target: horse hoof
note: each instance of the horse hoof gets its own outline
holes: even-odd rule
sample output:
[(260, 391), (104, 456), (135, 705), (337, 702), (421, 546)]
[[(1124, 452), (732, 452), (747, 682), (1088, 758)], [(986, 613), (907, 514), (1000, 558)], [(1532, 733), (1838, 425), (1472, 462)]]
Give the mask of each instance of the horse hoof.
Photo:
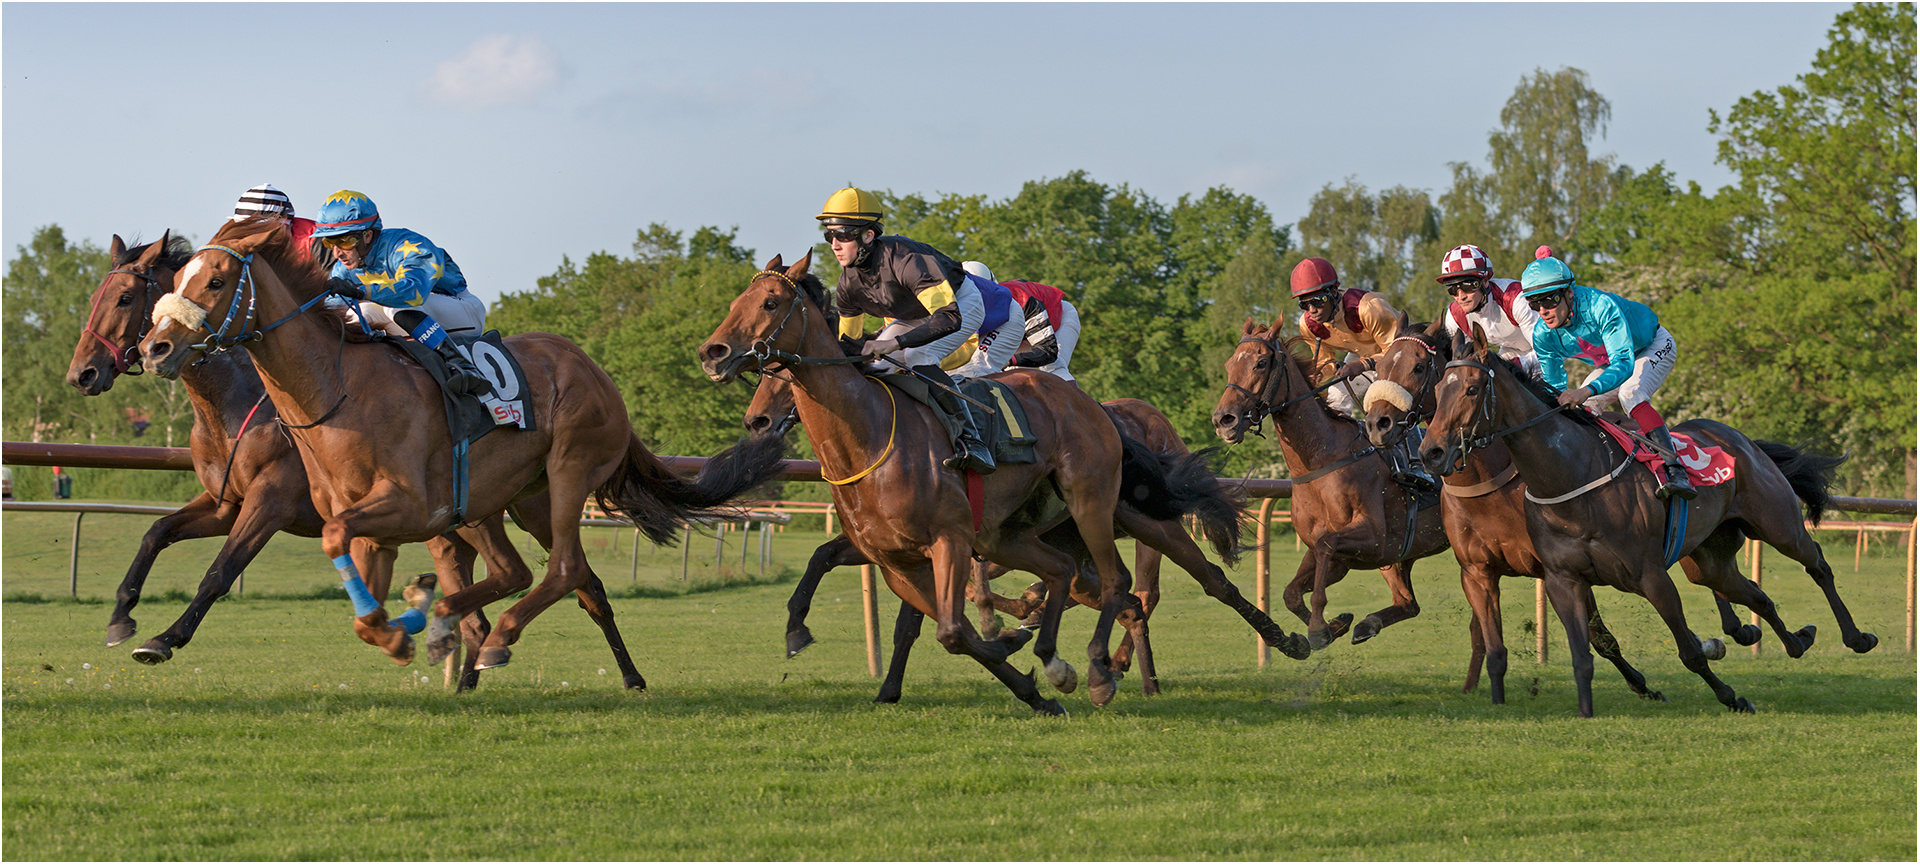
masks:
[(1381, 619), (1374, 615), (1370, 615), (1362, 620), (1359, 626), (1353, 629), (1351, 642), (1356, 645), (1360, 644), (1376, 636), (1384, 625)]
[(786, 657), (790, 659), (796, 656), (804, 649), (814, 644), (815, 640), (809, 629), (802, 627), (786, 634)]
[(900, 699), (901, 695), (897, 690), (884, 689), (874, 698), (873, 702), (877, 704), (889, 705), (898, 703)]
[(998, 639), (1008, 647), (1009, 654), (1019, 651), (1032, 641), (1035, 631), (1020, 629), (1015, 629), (1005, 633)]
[(1306, 639), (1311, 651), (1320, 651), (1331, 645), (1335, 637), (1331, 628), (1308, 628)]
[(1035, 704), (1033, 708), (1036, 714), (1054, 717), (1067, 717), (1067, 712), (1056, 700), (1048, 699)]
[(439, 664), (460, 647), (460, 636), (449, 617), (436, 617), (429, 626), (426, 643), (428, 652), (427, 660), (428, 664)]
[(149, 643), (134, 650), (131, 655), (134, 660), (147, 665), (157, 665), (171, 659), (173, 653), (171, 647)]
[(1051, 684), (1060, 692), (1064, 694), (1071, 694), (1078, 687), (1078, 675), (1076, 671), (1070, 664), (1056, 657), (1046, 662), (1044, 667), (1045, 673)]
[(106, 647), (113, 647), (118, 645), (134, 636), (136, 632), (136, 624), (132, 619), (125, 622), (118, 622), (110, 624), (107, 632)]
[(1757, 711), (1753, 704), (1746, 698), (1741, 697), (1736, 699), (1734, 705), (1730, 707), (1730, 711), (1747, 714), (1753, 714)]
[(1342, 613), (1337, 616), (1329, 623), (1330, 639), (1337, 639), (1349, 631), (1354, 617), (1352, 613)]
[(1664, 703), (1669, 703), (1668, 699), (1660, 692), (1656, 691), (1649, 691), (1641, 695), (1643, 699), (1650, 701), (1656, 701)]
[(1116, 684), (1104, 666), (1097, 663), (1092, 663), (1087, 676), (1088, 684), (1088, 695), (1093, 707), (1103, 707), (1111, 702), (1117, 692)]
[(511, 654), (510, 649), (503, 647), (482, 647), (478, 659), (475, 665), (475, 670), (484, 670), (506, 666), (510, 662)]
[(1741, 626), (1729, 634), (1736, 643), (1741, 646), (1751, 646), (1757, 643), (1763, 636), (1761, 629), (1749, 623)]
[(1872, 651), (1880, 642), (1875, 634), (1868, 632), (1861, 632), (1856, 640), (1852, 641), (1848, 645), (1854, 652), (1863, 654)]
[(1709, 638), (1701, 641), (1700, 647), (1703, 654), (1707, 660), (1712, 661), (1722, 660), (1726, 655), (1725, 642), (1717, 638)]
[(1297, 660), (1305, 660), (1309, 658), (1313, 650), (1310, 641), (1306, 636), (1298, 634), (1289, 634), (1279, 643), (1273, 645), (1288, 657)]
[(1146, 676), (1143, 680), (1142, 696), (1151, 697), (1156, 696), (1161, 692), (1156, 678)]
[(411, 664), (415, 654), (415, 645), (410, 635), (404, 633), (402, 628), (401, 638), (389, 652), (389, 658), (396, 666), (407, 666)]
[(1817, 630), (1814, 625), (1810, 624), (1795, 632), (1795, 636), (1802, 641), (1798, 652), (1793, 653), (1793, 657), (1799, 657), (1808, 649), (1812, 647), (1815, 641)]
[(647, 685), (643, 677), (636, 672), (632, 674), (624, 677), (624, 688), (629, 690), (642, 691), (646, 689)]

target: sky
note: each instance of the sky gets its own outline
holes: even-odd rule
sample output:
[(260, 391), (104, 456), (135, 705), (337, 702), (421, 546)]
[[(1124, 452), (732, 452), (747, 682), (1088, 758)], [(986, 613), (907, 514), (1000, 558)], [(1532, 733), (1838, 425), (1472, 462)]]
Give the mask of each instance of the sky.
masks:
[(3, 3), (0, 7), (0, 244), (10, 262), (39, 228), (57, 223), (72, 241), (151, 240), (170, 229), (202, 242), (218, 228), (243, 190), (264, 181), (287, 191), (304, 217), (335, 189), (357, 189), (376, 201), (387, 226), (414, 229), (450, 252), (482, 299), (535, 289), (539, 278), (597, 251), (630, 256), (637, 231), (656, 221), (686, 234), (703, 225), (731, 229), (758, 260), (800, 254), (820, 239), (813, 217), (830, 194), (848, 184), (900, 193), (1014, 196), (1025, 183), (1083, 170), (1098, 183), (1130, 186), (1166, 205), (1221, 185), (1262, 201), (1278, 224), (1299, 221), (1316, 191), (1351, 179), (1375, 191), (1399, 185), (1441, 193), (1455, 161), (1485, 168), (1489, 138), (1513, 89), (1535, 70), (1583, 69), (1613, 112), (1596, 150), (1638, 170), (1662, 161), (1678, 178), (1714, 190), (1734, 180), (1717, 162), (1709, 113), (1805, 74), (1843, 3), (1590, 4), (1308, 3), (695, 3)]

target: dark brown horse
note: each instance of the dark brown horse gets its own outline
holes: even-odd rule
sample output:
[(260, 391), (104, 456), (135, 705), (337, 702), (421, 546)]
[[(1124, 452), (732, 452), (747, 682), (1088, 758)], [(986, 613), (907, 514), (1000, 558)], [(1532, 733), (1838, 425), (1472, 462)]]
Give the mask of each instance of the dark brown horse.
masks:
[[(1504, 438), (1521, 477), (1527, 481), (1525, 517), (1545, 574), (1546, 589), (1567, 632), (1582, 718), (1592, 716), (1592, 664), (1587, 623), (1592, 612), (1579, 586), (1607, 585), (1647, 598), (1672, 632), (1682, 663), (1705, 681), (1723, 705), (1740, 712), (1754, 707), (1713, 674), (1701, 642), (1688, 626), (1668, 568), (1664, 536), (1669, 517), (1667, 505), (1653, 494), (1658, 483), (1597, 428), (1598, 421), (1589, 411), (1560, 408), (1553, 392), (1489, 351), (1477, 330), (1471, 342), (1459, 339), (1435, 389), (1435, 418), (1420, 446), (1421, 457), (1435, 473), (1448, 474), (1473, 449), (1494, 438)], [(1832, 586), (1832, 572), (1802, 523), (1801, 502), (1811, 520), (1818, 521), (1828, 501), (1827, 487), (1836, 459), (1814, 456), (1783, 445), (1754, 441), (1722, 423), (1693, 419), (1674, 427), (1702, 444), (1720, 447), (1735, 459), (1733, 478), (1699, 490), (1677, 551), (1694, 559), (1703, 585), (1752, 610), (1772, 626), (1789, 656), (1799, 657), (1813, 641), (1812, 626), (1789, 633), (1769, 597), (1739, 573), (1735, 560), (1746, 536), (1756, 537), (1803, 564), (1821, 586)], [(1850, 617), (1842, 615), (1843, 640), (1857, 652), (1869, 651), (1878, 639), (1855, 629)]]
[[(344, 555), (356, 537), (385, 546), (433, 539), (475, 514), (483, 519), (461, 533), (491, 563), (488, 579), (436, 601), (429, 639), (430, 657), (452, 650), (455, 624), (483, 606), (530, 585), (531, 575), (497, 519), (488, 517), (512, 508), (516, 521), (551, 551), (546, 578), (500, 618), (478, 653), (478, 669), (503, 666), (530, 620), (567, 593), (603, 598), (579, 544), (578, 518), (587, 496), (596, 494), (607, 509), (627, 517), (658, 543), (669, 539), (689, 519), (719, 515), (725, 502), (775, 477), (783, 444), (765, 439), (715, 458), (691, 484), (674, 475), (634, 437), (619, 391), (601, 369), (572, 343), (551, 334), (520, 334), (505, 340), (527, 374), (527, 404), (537, 430), (500, 429), (475, 442), (471, 452), (470, 497), (463, 514), (453, 486), (454, 452), (436, 383), (426, 371), (380, 342), (349, 342), (345, 318), (322, 305), (326, 274), (294, 254), (288, 233), (276, 220), (258, 219), (225, 224), (182, 270), (177, 291), (156, 306), (154, 327), (141, 344), (145, 367), (156, 374), (176, 377), (194, 356), (246, 343), (272, 400), (308, 467), (312, 502), (324, 519), (322, 549), (346, 575)], [(355, 621), (364, 638), (387, 630), (383, 610)], [(611, 609), (588, 610), (613, 639)], [(189, 344), (203, 331), (213, 334), (197, 347)], [(636, 672), (627, 686), (645, 687)]]
[[(1344, 613), (1329, 624), (1324, 614), (1327, 588), (1356, 568), (1379, 568), (1392, 593), (1391, 605), (1369, 615), (1353, 630), (1352, 642), (1361, 643), (1391, 624), (1416, 616), (1420, 609), (1409, 578), (1413, 562), (1447, 548), (1440, 507), (1421, 508), (1392, 477), (1386, 459), (1368, 443), (1361, 424), (1325, 406), (1310, 383), (1311, 355), (1300, 338), (1280, 336), (1290, 319), (1284, 315), (1264, 329), (1251, 319), (1244, 322), (1242, 339), (1226, 363), (1229, 384), (1214, 412), (1215, 431), (1230, 444), (1237, 443), (1265, 417), (1272, 417), (1292, 481), (1292, 522), (1306, 549), (1298, 571), (1283, 593), (1284, 604), (1308, 625), (1308, 638), (1317, 650), (1347, 631), (1353, 615)], [(1302, 598), (1311, 586), (1311, 608)]]
[[(936, 622), (936, 639), (952, 653), (971, 656), (1037, 712), (1059, 714), (1058, 702), (1040, 697), (1032, 679), (1006, 662), (1026, 636), (987, 640), (977, 633), (963, 612), (969, 557), (976, 553), (1001, 564), (1041, 575), (1049, 589), (1035, 650), (1056, 687), (1071, 688), (1074, 671), (1054, 653), (1058, 625), (1080, 555), (1090, 557), (1100, 578), (1100, 616), (1089, 644), (1088, 688), (1094, 705), (1104, 705), (1115, 693), (1107, 649), (1112, 625), (1123, 609), (1139, 614), (1114, 545), (1114, 517), (1120, 500), (1123, 450), (1153, 456), (1137, 443), (1127, 446), (1098, 403), (1075, 387), (1049, 374), (1022, 370), (1001, 375), (1024, 406), (1037, 441), (1035, 463), (1003, 466), (982, 480), (982, 519), (976, 532), (966, 490), (967, 476), (943, 468), (939, 460), (950, 451), (946, 434), (932, 410), (912, 400), (898, 401), (889, 388), (848, 365), (826, 316), (824, 286), (808, 272), (810, 253), (788, 268), (777, 255), (732, 304), (728, 315), (699, 351), (703, 367), (715, 381), (731, 381), (743, 368), (766, 370), (781, 361), (791, 366), (798, 415), (818, 453), (824, 477), (838, 480), (831, 493), (855, 548), (882, 570), (895, 593)], [(1078, 549), (1062, 549), (1041, 538), (1042, 534), (1070, 515), (1077, 527)]]
[[(1443, 523), (1453, 552), (1461, 567), (1461, 584), (1473, 614), (1469, 626), (1471, 653), (1463, 693), (1475, 689), (1484, 661), (1489, 677), (1491, 701), (1504, 705), (1507, 656), (1500, 606), (1500, 577), (1509, 576), (1542, 577), (1543, 571), (1526, 528), (1523, 504), (1525, 487), (1503, 442), (1497, 440), (1469, 456), (1457, 471), (1443, 479)], [(1442, 320), (1421, 331), (1403, 319), (1397, 337), (1376, 360), (1376, 380), (1363, 398), (1369, 438), (1376, 447), (1398, 447), (1411, 424), (1432, 416), (1432, 386), (1450, 356)], [(1661, 694), (1648, 690), (1644, 675), (1624, 660), (1618, 641), (1606, 627), (1593, 603), (1590, 586), (1581, 585), (1587, 606), (1594, 611), (1590, 622), (1595, 650), (1617, 667), (1631, 690), (1642, 698), (1665, 700)]]
[[(1143, 693), (1151, 696), (1159, 691), (1144, 627), (1159, 600), (1159, 570), (1163, 553), (1152, 544), (1164, 544), (1210, 595), (1237, 611), (1265, 638), (1303, 658), (1307, 654), (1303, 637), (1284, 634), (1272, 620), (1246, 600), (1222, 571), (1208, 560), (1177, 521), (1160, 521), (1160, 531), (1135, 544), (1134, 595), (1141, 600), (1141, 629), (1130, 630), (1113, 655), (1114, 671), (1129, 671), (1135, 647), (1139, 643)], [(870, 564), (843, 533), (818, 547), (788, 601), (787, 648), (789, 659), (815, 641), (805, 623), (814, 591), (829, 569)], [(1165, 415), (1145, 401), (1122, 398), (1101, 404), (1121, 433), (1160, 453), (1185, 455), (1189, 451)], [(753, 432), (784, 431), (795, 417), (791, 381), (778, 373), (763, 376), (745, 416), (745, 426)], [(1031, 587), (1018, 599), (992, 593), (989, 582), (1011, 571), (1003, 565), (982, 562), (975, 565), (975, 581), (969, 585), (968, 597), (983, 606), (982, 632), (991, 637), (986, 610), (995, 610), (1024, 620), (1044, 603), (1044, 592)], [(906, 657), (920, 630), (923, 616), (904, 601), (896, 620), (893, 656), (876, 702), (898, 702)], [(1229, 564), (1238, 556), (1239, 504), (1219, 490), (1218, 499), (1202, 512), (1206, 533)], [(1074, 600), (1089, 608), (1097, 603), (1097, 576), (1082, 563), (1074, 582)], [(1136, 521), (1137, 512), (1116, 516), (1117, 530), (1128, 535), (1126, 524)], [(1072, 532), (1078, 530), (1068, 521), (1050, 532)], [(1131, 511), (1123, 501), (1121, 511)]]

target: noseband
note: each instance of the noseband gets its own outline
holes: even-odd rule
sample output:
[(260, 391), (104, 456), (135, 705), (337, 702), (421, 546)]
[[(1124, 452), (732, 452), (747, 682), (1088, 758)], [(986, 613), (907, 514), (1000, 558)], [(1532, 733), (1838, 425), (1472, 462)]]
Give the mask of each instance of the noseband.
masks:
[[(122, 348), (93, 329), (91, 323), (97, 310), (99, 294), (97, 295), (89, 313), (89, 324), (82, 330), (85, 334), (91, 336), (105, 346), (113, 359), (116, 375), (138, 375), (144, 370), (133, 362), (133, 357), (150, 329), (150, 320), (144, 315), (140, 316), (141, 328), (132, 345)], [(108, 277), (115, 274), (125, 274), (143, 281), (149, 299), (160, 283), (150, 274), (124, 268), (117, 268), (107, 272)]]
[(1276, 405), (1272, 403), (1283, 376), (1275, 375), (1285, 355), (1277, 340), (1254, 336), (1248, 336), (1241, 339), (1240, 344), (1252, 342), (1266, 346), (1273, 355), (1273, 362), (1270, 366), (1261, 393), (1257, 394), (1251, 390), (1229, 380), (1228, 388), (1239, 391), (1252, 401), (1252, 408), (1241, 414), (1248, 426), (1248, 432), (1262, 436), (1261, 428), (1265, 418), (1274, 415), (1295, 404), (1310, 398), (1338, 383), (1338, 378), (1316, 387), (1311, 387), (1304, 393), (1288, 399)]
[[(849, 356), (818, 358), (801, 356), (795, 353), (775, 348), (773, 344), (792, 320), (799, 305), (807, 301), (797, 284), (783, 273), (764, 269), (749, 279), (749, 286), (764, 276), (774, 276), (787, 285), (794, 295), (778, 324), (766, 335), (755, 339), (747, 350), (731, 363), (736, 368), (750, 357), (756, 361), (757, 371), (767, 375), (795, 365), (857, 363), (867, 359), (860, 356)], [(805, 345), (809, 325), (807, 317), (801, 315), (800, 344)]]

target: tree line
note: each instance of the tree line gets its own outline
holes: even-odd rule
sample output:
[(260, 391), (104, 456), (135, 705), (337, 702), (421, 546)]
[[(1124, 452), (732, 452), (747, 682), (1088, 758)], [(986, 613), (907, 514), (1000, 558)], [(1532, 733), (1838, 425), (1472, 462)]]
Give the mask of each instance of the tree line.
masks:
[[(1538, 245), (1551, 245), (1587, 284), (1647, 302), (1674, 334), (1682, 355), (1658, 407), (1672, 418), (1712, 417), (1759, 437), (1850, 455), (1837, 486), (1849, 494), (1913, 496), (1915, 447), (1914, 6), (1861, 3), (1838, 15), (1811, 69), (1791, 85), (1752, 94), (1708, 118), (1735, 183), (1710, 193), (1659, 164), (1637, 169), (1600, 150), (1612, 107), (1579, 69), (1537, 70), (1521, 79), (1489, 135), (1485, 164), (1452, 163), (1448, 189), (1369, 189), (1359, 177), (1326, 183), (1297, 225), (1276, 224), (1264, 203), (1224, 186), (1162, 202), (1125, 183), (1107, 184), (1081, 171), (1028, 182), (1012, 197), (882, 191), (888, 230), (932, 244), (958, 260), (981, 259), (1002, 279), (1029, 279), (1061, 287), (1082, 312), (1083, 329), (1074, 374), (1095, 398), (1136, 397), (1160, 407), (1195, 447), (1213, 441), (1210, 418), (1242, 320), (1295, 316), (1286, 277), (1297, 261), (1316, 254), (1335, 262), (1346, 284), (1380, 291), (1417, 322), (1440, 316), (1447, 300), (1433, 279), (1445, 249), (1471, 242), (1490, 253), (1498, 276), (1516, 278)], [(694, 353), (759, 266), (771, 255), (738, 246), (735, 231), (705, 225), (687, 233), (656, 222), (638, 231), (630, 252), (565, 259), (530, 290), (502, 295), (488, 318), (502, 332), (549, 331), (579, 342), (621, 386), (639, 435), (663, 454), (711, 454), (735, 438), (751, 389), (707, 382)], [(136, 444), (128, 408), (149, 419), (141, 444), (183, 443), (190, 416), (177, 384), (130, 380), (89, 401), (60, 382), (91, 291), (107, 269), (103, 252), (48, 225), (10, 262), (5, 279), (5, 425), (8, 438)], [(1224, 472), (1284, 476), (1276, 446), (1254, 438), (1227, 454)], [(831, 254), (815, 239), (815, 269), (830, 286), (838, 274)]]

